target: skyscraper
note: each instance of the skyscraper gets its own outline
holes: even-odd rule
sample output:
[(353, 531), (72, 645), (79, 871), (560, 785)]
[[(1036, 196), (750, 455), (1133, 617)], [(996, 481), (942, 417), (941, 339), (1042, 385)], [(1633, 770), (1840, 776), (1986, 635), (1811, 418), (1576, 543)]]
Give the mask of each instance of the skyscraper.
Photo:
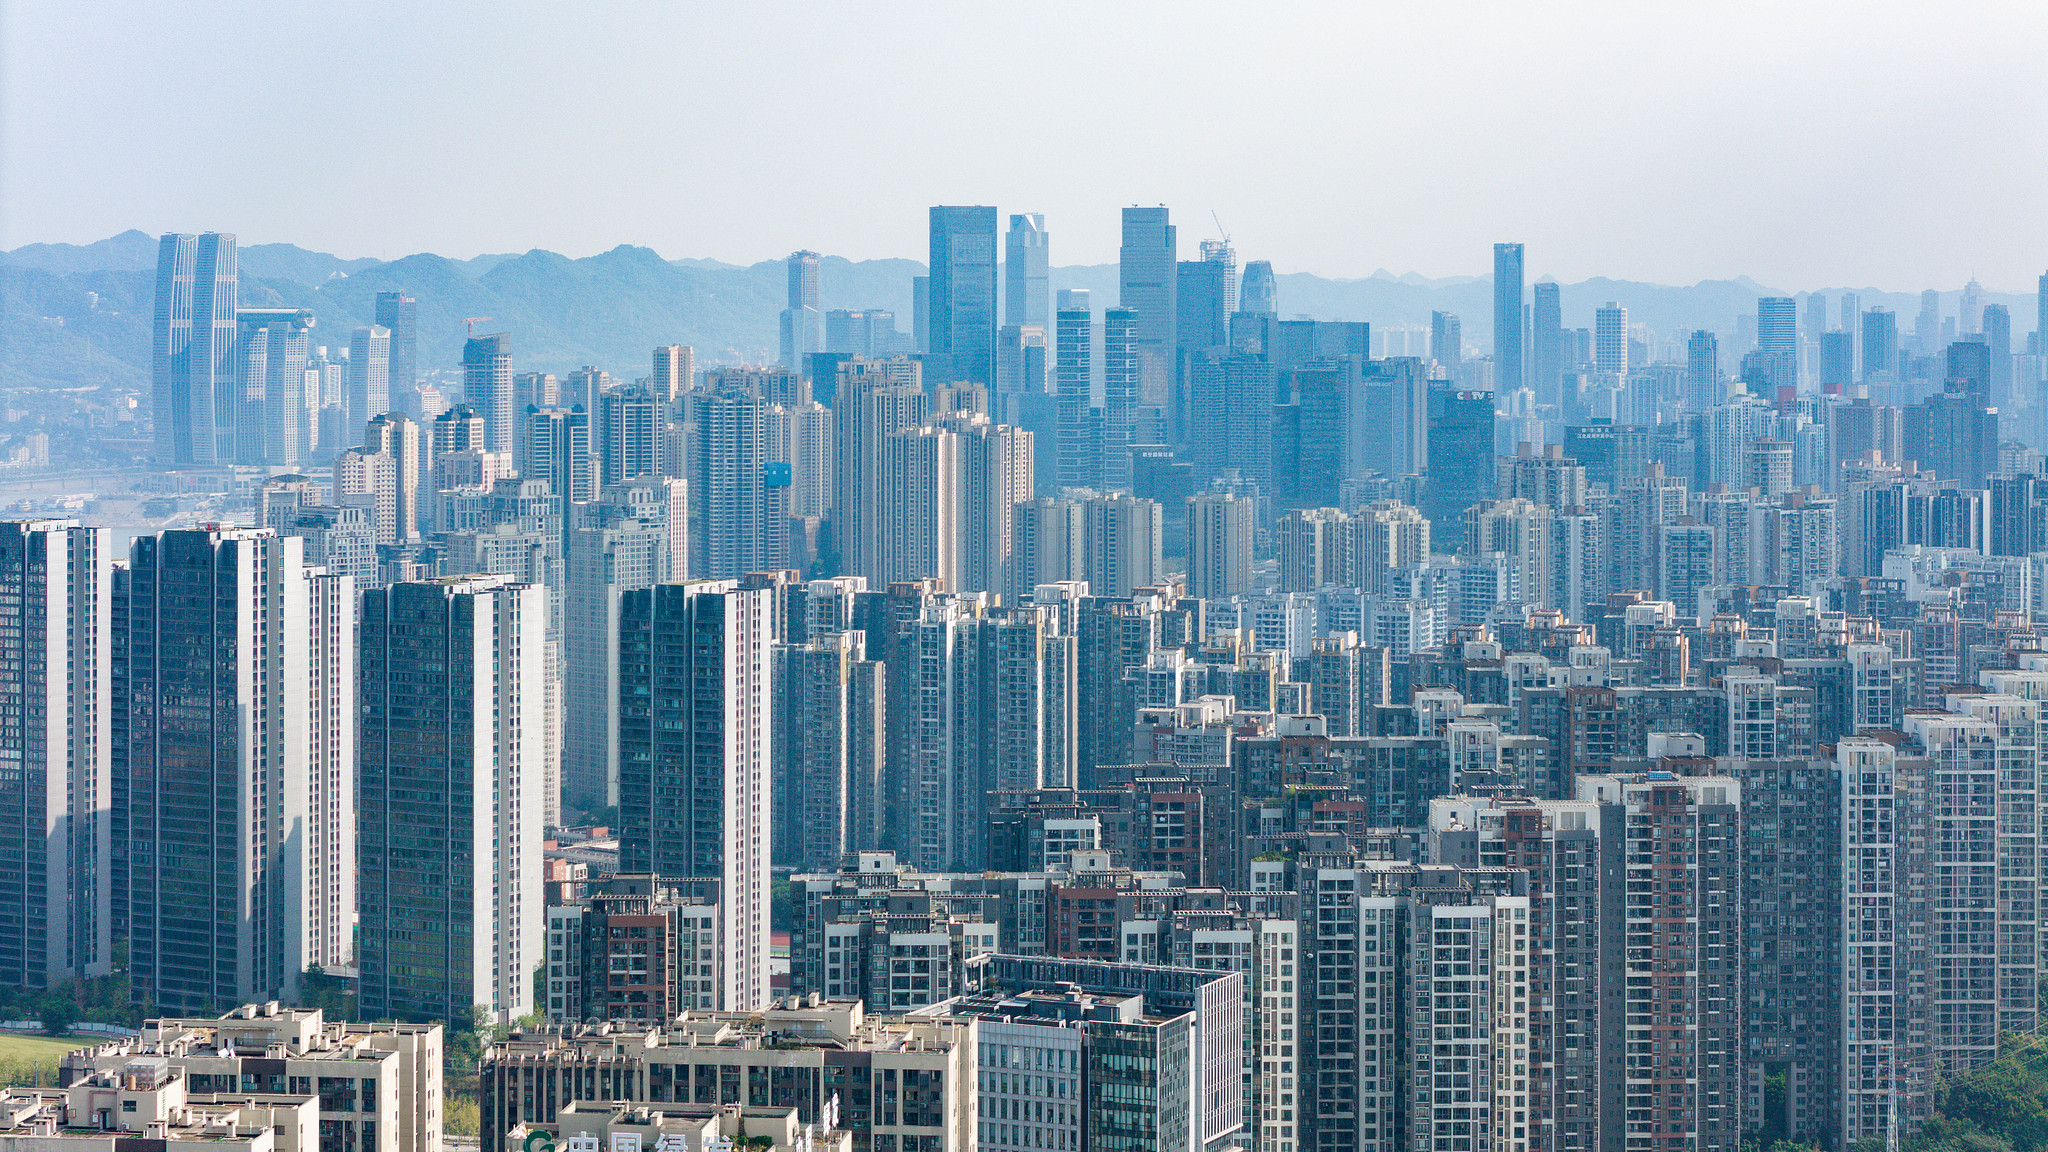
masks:
[(599, 412), (600, 484), (615, 484), (633, 477), (664, 474), (665, 406), (661, 389), (629, 388), (604, 394), (599, 400)]
[(8, 770), (0, 773), (0, 921), (11, 926), (0, 954), (0, 985), (22, 989), (52, 988), (72, 978), (106, 975), (112, 971), (114, 908), (113, 780), (110, 773), (111, 564), (104, 531), (68, 519), (0, 523), (0, 745), (8, 750)]
[(237, 433), (237, 450), (242, 463), (294, 465), (311, 452), (310, 408), (306, 385), (309, 333), (315, 322), (314, 314), (307, 309), (238, 309), (243, 405)]
[(1189, 498), (1186, 507), (1186, 552), (1190, 594), (1209, 601), (1252, 591), (1252, 566), (1256, 500), (1223, 492), (1203, 492)]
[(820, 307), (819, 276), (819, 253), (802, 250), (792, 253), (787, 259), (788, 293), (786, 307), (781, 316), (781, 354), (778, 363), (787, 368), (802, 370), (808, 366), (809, 356), (823, 348), (823, 314)]
[(350, 599), (347, 577), (314, 576), (301, 565), (302, 541), (267, 529), (213, 527), (136, 538), (128, 569), (116, 570), (113, 649), (123, 657), (114, 675), (113, 763), (124, 797), (130, 969), (139, 999), (169, 1013), (202, 1014), (252, 1000), (293, 996), (306, 964), (342, 961), (308, 951), (314, 901), (329, 907), (327, 879), (348, 862), (315, 849), (346, 846), (345, 835), (315, 834), (315, 824), (352, 818), (346, 749), (325, 747), (323, 741), (348, 739), (347, 725), (311, 725), (308, 718), (350, 709), (331, 695), (348, 670), (345, 636), (314, 637), (314, 625), (337, 626), (347, 616), (332, 605)]
[(1277, 317), (1277, 290), (1272, 266), (1269, 261), (1260, 260), (1248, 262), (1244, 267), (1242, 280), (1239, 311), (1250, 314)]
[(1875, 308), (1862, 314), (1860, 349), (1863, 381), (1897, 381), (1899, 372), (1899, 338), (1896, 314), (1887, 309)]
[(994, 386), (994, 356), (997, 321), (996, 273), (997, 255), (997, 210), (992, 206), (936, 206), (930, 209), (930, 268), (928, 287), (927, 352), (951, 357), (945, 381), (967, 381)]
[(1176, 229), (1169, 222), (1168, 210), (1162, 206), (1153, 208), (1129, 207), (1122, 210), (1122, 242), (1119, 252), (1119, 308), (1134, 313), (1134, 335), (1138, 377), (1135, 403), (1165, 405), (1175, 369), (1177, 342), (1174, 331), (1177, 320)]
[(383, 291), (376, 294), (374, 324), (389, 331), (389, 355), (388, 390), (394, 400), (412, 393), (417, 387), (417, 302), (402, 291)]
[(1236, 251), (1227, 238), (1220, 240), (1203, 240), (1199, 246), (1200, 258), (1203, 262), (1220, 265), (1222, 270), (1223, 290), (1223, 304), (1227, 324), (1227, 316), (1239, 309), (1239, 273)]
[[(635, 516), (635, 507), (621, 499), (615, 507), (592, 506), (565, 535), (562, 646), (564, 678), (563, 790), (569, 802), (588, 811), (619, 803), (616, 728), (618, 711), (617, 656), (619, 609), (623, 593), (674, 578), (665, 506), (650, 501), (639, 508), (653, 515)], [(605, 492), (623, 497), (632, 494), (626, 486), (613, 485)]]
[(722, 881), (717, 938), (722, 982), (715, 1008), (731, 1011), (759, 1010), (769, 997), (770, 866), (771, 850), (769, 775), (774, 753), (770, 696), (774, 595), (767, 589), (743, 590), (730, 580), (658, 585), (624, 593), (620, 613), (619, 672), (620, 868), (675, 876), (716, 877)]
[(1129, 492), (1131, 484), (1131, 447), (1135, 440), (1137, 409), (1143, 397), (1145, 355), (1144, 314), (1125, 307), (1105, 310), (1103, 326), (1104, 393), (1099, 428), (1098, 449), (1099, 485), (1105, 492)]
[(390, 411), (389, 374), (391, 332), (382, 326), (366, 326), (355, 329), (352, 334), (347, 390), (344, 402), (344, 426), (350, 439), (347, 443), (335, 447), (352, 447), (361, 443), (360, 437), (367, 422), (372, 418)]
[(1764, 384), (1761, 394), (1775, 402), (1777, 388), (1797, 385), (1800, 343), (1796, 299), (1789, 297), (1760, 297), (1757, 306), (1757, 352), (1760, 358), (1755, 365)]
[(362, 446), (339, 455), (334, 466), (334, 488), (336, 504), (364, 506), (369, 512), (379, 544), (398, 544), (417, 539), (420, 534), (419, 491), (424, 455), (419, 425), (410, 418), (393, 412), (373, 417), (365, 426)]
[(560, 511), (559, 522), (565, 529), (570, 522), (570, 507), (596, 498), (599, 484), (597, 462), (592, 454), (590, 413), (558, 407), (526, 412), (527, 436), (519, 463), (519, 474), (524, 478), (548, 481)]
[(1091, 408), (1093, 343), (1094, 327), (1086, 290), (1064, 290), (1061, 297), (1057, 320), (1055, 359), (1055, 383), (1058, 436), (1056, 448), (1056, 473), (1059, 488), (1094, 488), (1099, 481), (1099, 461), (1095, 428), (1090, 418)]
[(649, 385), (664, 403), (672, 403), (694, 386), (694, 350), (692, 346), (676, 344), (656, 347), (653, 351), (652, 368)]
[(776, 457), (780, 440), (771, 424), (783, 410), (764, 401), (755, 388), (728, 382), (693, 406), (695, 427), (689, 482), (693, 495), (691, 511), (700, 528), (692, 534), (693, 545), (702, 552), (691, 556), (691, 571), (722, 579), (737, 578), (749, 572), (784, 568), (789, 563), (788, 526), (789, 465)]
[(515, 427), (518, 418), (515, 410), (509, 334), (497, 333), (478, 337), (471, 337), (466, 341), (463, 356), (465, 401), (485, 419), (486, 446), (489, 451), (512, 452), (515, 446)]
[(2011, 407), (2015, 398), (2012, 394), (2013, 372), (2010, 313), (2006, 305), (1988, 304), (1981, 307), (1981, 337), (1989, 352), (1990, 394), (1992, 405), (2004, 408)]
[(1494, 311), (1493, 322), (1495, 382), (1496, 389), (1511, 391), (1523, 385), (1523, 322), (1524, 252), (1521, 243), (1496, 243), (1494, 247)]
[(1553, 280), (1545, 280), (1534, 285), (1532, 290), (1530, 375), (1528, 383), (1538, 403), (1556, 406), (1562, 404), (1562, 378), (1565, 366), (1564, 335), (1562, 326), (1560, 286)]
[[(1597, 310), (1594, 338), (1594, 367), (1597, 372), (1625, 377), (1629, 369), (1628, 318), (1627, 309), (1613, 301), (1609, 301)], [(1498, 380), (1498, 360), (1496, 364)]]
[(921, 386), (920, 364), (904, 357), (886, 361), (853, 360), (840, 367), (834, 404), (832, 517), (842, 573), (882, 580), (887, 567), (883, 537), (887, 497), (885, 453), (889, 434), (921, 424), (929, 412), (930, 399)]
[(207, 233), (199, 235), (165, 234), (160, 241), (155, 300), (152, 404), (158, 461), (169, 466), (233, 464), (236, 417), (241, 401), (240, 378), (234, 359), (238, 297), (238, 261), (233, 234)]
[(1438, 366), (1446, 370), (1446, 379), (1455, 382), (1459, 379), (1462, 362), (1462, 335), (1460, 318), (1454, 314), (1435, 310), (1432, 315), (1430, 355)]
[(495, 1023), (508, 1023), (532, 1010), (533, 970), (544, 954), (541, 858), (547, 589), (502, 577), (472, 575), (429, 583), (402, 583), (365, 592), (362, 602), (360, 681), (360, 1002), (366, 1019), (463, 1019), (477, 1006)]
[(1050, 314), (1049, 257), (1049, 237), (1041, 213), (1010, 215), (1005, 250), (1005, 300), (1004, 321), (1005, 325), (1036, 325), (1042, 329), (1048, 327)]

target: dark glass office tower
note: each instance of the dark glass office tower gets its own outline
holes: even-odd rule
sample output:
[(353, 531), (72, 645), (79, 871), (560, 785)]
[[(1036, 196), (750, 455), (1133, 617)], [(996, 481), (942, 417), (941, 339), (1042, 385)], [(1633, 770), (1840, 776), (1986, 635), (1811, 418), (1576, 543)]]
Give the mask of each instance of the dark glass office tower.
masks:
[(406, 396), (417, 387), (417, 302), (402, 291), (378, 292), (376, 297), (374, 324), (389, 330), (388, 377), (388, 394), (394, 398)]
[(1004, 272), (1005, 286), (1005, 324), (1048, 327), (1050, 319), (1049, 256), (1049, 237), (1042, 214), (1011, 214), (1006, 240)]
[(1459, 540), (1466, 508), (1493, 499), (1498, 480), (1494, 447), (1496, 415), (1494, 393), (1479, 391), (1432, 392), (1431, 406), (1442, 406), (1433, 416), (1429, 433), (1429, 459), (1425, 514), (1432, 521), (1432, 535), (1439, 540)]
[(1518, 243), (1496, 243), (1494, 247), (1494, 314), (1493, 318), (1495, 381), (1496, 389), (1512, 390), (1521, 386), (1523, 379), (1523, 308), (1524, 262), (1523, 245)]
[(1531, 360), (1529, 384), (1539, 404), (1562, 405), (1562, 378), (1565, 364), (1564, 337), (1562, 326), (1560, 286), (1554, 280), (1535, 284), (1532, 291)]
[(360, 1006), (365, 1019), (463, 1021), (482, 1006), (496, 1023), (508, 1023), (532, 1009), (532, 971), (543, 958), (546, 928), (541, 895), (541, 857), (547, 588), (498, 576), (468, 576), (429, 583), (400, 583), (363, 594), (358, 691), (360, 710), (359, 775)]
[(997, 320), (997, 209), (992, 206), (936, 206), (930, 209), (930, 271), (928, 279), (927, 332), (928, 353), (950, 357), (944, 375), (934, 375), (934, 383), (969, 381), (993, 387)]
[(1169, 222), (1168, 209), (1161, 207), (1128, 207), (1122, 210), (1122, 242), (1119, 253), (1119, 308), (1134, 312), (1138, 378), (1138, 402), (1147, 405), (1165, 405), (1175, 366), (1177, 342), (1175, 332), (1177, 318), (1176, 229)]
[(741, 1011), (761, 1009), (768, 1000), (770, 821), (769, 769), (773, 758), (770, 695), (773, 592), (763, 589), (744, 590), (733, 581), (703, 581), (624, 591), (619, 610), (618, 699), (620, 849), (622, 870), (722, 879), (719, 1010)]

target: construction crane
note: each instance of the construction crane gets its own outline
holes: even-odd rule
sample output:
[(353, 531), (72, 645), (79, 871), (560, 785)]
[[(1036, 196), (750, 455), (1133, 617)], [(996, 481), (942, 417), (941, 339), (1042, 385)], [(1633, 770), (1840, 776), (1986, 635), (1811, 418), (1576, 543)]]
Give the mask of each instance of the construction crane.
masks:
[(491, 318), (489, 317), (469, 317), (464, 319), (466, 330), (466, 338), (473, 338), (474, 334), (474, 326), (479, 323), (488, 322)]
[(1212, 220), (1216, 223), (1218, 231), (1222, 238), (1223, 242), (1227, 245), (1231, 243), (1231, 237), (1220, 221), (1220, 216), (1212, 208)]

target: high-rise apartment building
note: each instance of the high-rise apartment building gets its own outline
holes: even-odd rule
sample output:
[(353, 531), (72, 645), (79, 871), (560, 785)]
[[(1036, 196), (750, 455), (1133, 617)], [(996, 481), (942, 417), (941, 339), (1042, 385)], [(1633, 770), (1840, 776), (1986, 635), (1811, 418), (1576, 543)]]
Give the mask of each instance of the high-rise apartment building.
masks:
[(886, 831), (882, 820), (886, 695), (882, 665), (866, 657), (866, 633), (855, 630), (817, 633), (803, 643), (774, 646), (774, 692), (779, 704), (774, 717), (773, 837), (779, 859), (801, 872), (836, 869), (844, 853), (877, 846)]
[(692, 516), (700, 527), (691, 533), (693, 552), (690, 570), (714, 578), (737, 578), (749, 572), (784, 568), (788, 564), (790, 472), (788, 461), (776, 458), (783, 439), (775, 431), (784, 409), (764, 399), (756, 387), (728, 381), (692, 403), (694, 432), (689, 477)]
[(834, 426), (832, 516), (842, 572), (884, 581), (887, 563), (884, 537), (885, 513), (888, 497), (886, 455), (890, 435), (922, 424), (929, 414), (930, 398), (922, 388), (919, 363), (900, 357), (886, 361), (852, 360), (840, 367), (833, 411)]
[(423, 452), (419, 425), (409, 417), (389, 412), (370, 419), (363, 430), (362, 446), (340, 454), (334, 465), (334, 491), (337, 504), (363, 507), (369, 512), (378, 544), (397, 544), (417, 539), (420, 534), (419, 497)]
[(1256, 501), (1248, 497), (1219, 492), (1203, 492), (1189, 498), (1186, 507), (1186, 552), (1189, 594), (1202, 599), (1218, 599), (1251, 592)]
[(238, 298), (238, 259), (233, 234), (165, 234), (160, 241), (156, 283), (152, 357), (152, 406), (157, 460), (167, 466), (205, 466), (234, 463), (236, 420), (242, 398), (238, 368), (234, 360)]
[(615, 484), (634, 477), (666, 474), (663, 450), (666, 437), (666, 404), (659, 389), (631, 387), (603, 394), (599, 401), (597, 442), (600, 455), (599, 479), (601, 484)]
[(566, 531), (563, 550), (565, 587), (557, 591), (562, 601), (563, 720), (563, 789), (570, 802), (588, 811), (618, 804), (617, 752), (619, 611), (625, 592), (678, 578), (667, 506), (649, 486), (619, 484), (603, 488), (603, 499), (581, 509), (577, 524)]
[(1524, 249), (1521, 243), (1498, 243), (1494, 245), (1493, 292), (1493, 352), (1496, 390), (1511, 390), (1523, 386), (1523, 335)]
[[(1561, 308), (1560, 286), (1554, 280), (1544, 280), (1532, 287), (1530, 367), (1528, 384), (1539, 404), (1559, 405), (1562, 400), (1562, 378), (1566, 367)], [(1504, 387), (1496, 381), (1496, 391)]]
[(65, 519), (0, 523), (0, 743), (13, 763), (0, 776), (0, 920), (13, 926), (0, 946), (0, 985), (24, 989), (53, 988), (70, 979), (111, 973), (114, 935), (114, 781), (110, 773), (111, 565), (105, 531)]
[(1080, 578), (1088, 581), (1093, 595), (1114, 598), (1128, 597), (1135, 588), (1155, 586), (1164, 576), (1162, 511), (1154, 501), (1124, 495), (1104, 495), (1087, 500), (1082, 505), (1084, 564)]
[(314, 637), (314, 628), (342, 627), (352, 595), (350, 580), (311, 573), (301, 564), (302, 541), (265, 529), (212, 527), (136, 538), (127, 569), (116, 569), (113, 650), (120, 655), (114, 675), (113, 763), (123, 824), (131, 972), (139, 1001), (201, 1013), (239, 1002), (294, 995), (307, 963), (344, 963), (345, 952), (310, 953), (309, 940), (344, 941), (347, 932), (308, 933), (323, 910), (347, 917), (343, 894), (326, 885), (349, 861), (324, 853), (345, 850), (348, 836), (330, 822), (352, 820), (346, 724), (309, 722), (350, 710), (341, 688), (349, 673), (346, 632)]
[(768, 589), (743, 590), (730, 580), (658, 585), (625, 593), (620, 611), (619, 676), (620, 841), (622, 870), (717, 879), (723, 883), (719, 915), (719, 1008), (732, 1011), (758, 1010), (768, 1003), (769, 879), (771, 844), (770, 772), (774, 757), (771, 693), (774, 596)]
[(359, 780), (360, 1000), (362, 1013), (373, 1019), (461, 1020), (480, 1007), (494, 1023), (507, 1023), (532, 1011), (533, 971), (545, 956), (541, 851), (547, 589), (507, 578), (475, 575), (368, 590), (361, 601)]
[(515, 406), (509, 334), (499, 333), (466, 339), (463, 356), (465, 401), (484, 417), (486, 432), (486, 446), (489, 451), (510, 452), (514, 450), (518, 418)]
[[(1164, 206), (1150, 208), (1128, 207), (1122, 210), (1122, 241), (1119, 253), (1119, 294), (1117, 311), (1133, 312), (1133, 338), (1137, 375), (1134, 402), (1157, 406), (1166, 404), (1175, 372), (1177, 343), (1175, 328), (1177, 320), (1177, 233)], [(1112, 401), (1105, 397), (1105, 420)]]
[(1050, 320), (1049, 239), (1042, 213), (1011, 214), (1006, 235), (1004, 268), (1005, 290), (1004, 325), (1047, 327)]
[(691, 390), (694, 385), (694, 350), (692, 346), (676, 344), (656, 347), (652, 355), (652, 370), (648, 385), (664, 403), (674, 404), (683, 393)]
[(1630, 367), (1628, 313), (1626, 308), (1613, 301), (1609, 301), (1597, 310), (1594, 337), (1594, 367), (1597, 372), (1625, 377)]
[(997, 242), (997, 210), (992, 206), (936, 206), (930, 209), (930, 248), (926, 352), (951, 357), (945, 379), (994, 385), (994, 356), (998, 306), (996, 286)]

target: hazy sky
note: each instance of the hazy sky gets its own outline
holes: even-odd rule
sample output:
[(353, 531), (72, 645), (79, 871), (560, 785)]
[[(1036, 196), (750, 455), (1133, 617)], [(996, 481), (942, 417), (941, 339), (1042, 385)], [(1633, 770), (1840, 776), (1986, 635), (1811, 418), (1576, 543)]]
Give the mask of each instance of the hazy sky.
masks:
[(1525, 241), (1530, 274), (1685, 282), (1747, 274), (1776, 287), (1954, 288), (1973, 274), (1992, 290), (2031, 290), (2048, 256), (2048, 4), (1713, 2), (1626, 4), (645, 3), (273, 2), (6, 0), (0, 7), (0, 248), (35, 241), (91, 241), (125, 229), (235, 231), (245, 244), (282, 240), (347, 256), (552, 249), (577, 257), (623, 243), (744, 263), (807, 247), (850, 257), (925, 256), (927, 205), (972, 202), (1046, 213), (1055, 264), (1114, 261), (1120, 205), (1164, 202), (1174, 210), (1186, 257), (1220, 214), (1243, 258), (1326, 275), (1485, 273), (1492, 241)]

